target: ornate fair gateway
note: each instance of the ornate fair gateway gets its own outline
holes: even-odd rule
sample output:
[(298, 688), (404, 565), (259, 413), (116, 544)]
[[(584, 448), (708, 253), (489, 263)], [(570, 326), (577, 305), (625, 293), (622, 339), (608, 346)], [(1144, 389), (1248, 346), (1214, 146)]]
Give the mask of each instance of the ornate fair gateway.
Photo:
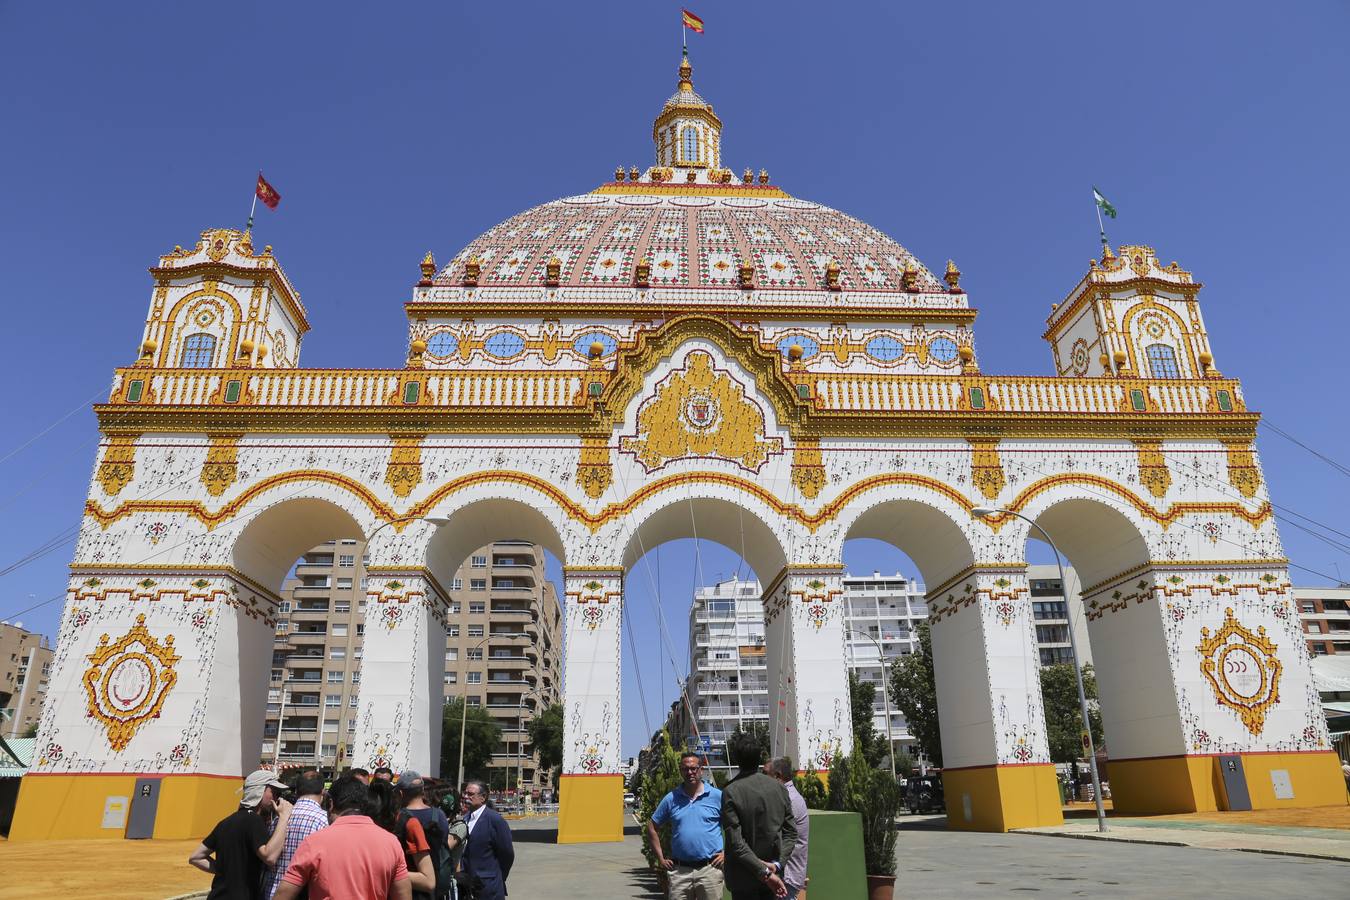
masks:
[[(23, 785), (14, 838), (98, 835), (107, 798), (131, 796), (137, 776), (161, 779), (156, 836), (199, 837), (235, 803), (239, 777), (258, 763), (280, 586), (297, 556), (328, 538), (368, 538), (366, 630), (353, 764), (438, 769), (447, 579), (473, 549), (498, 538), (537, 541), (564, 562), (566, 620), (565, 745), (560, 841), (620, 839), (620, 623), (627, 576), (645, 552), (674, 537), (711, 538), (743, 555), (764, 584), (774, 748), (817, 770), (851, 745), (840, 604), (843, 542), (863, 536), (891, 542), (913, 558), (929, 588), (950, 822), (956, 827), (996, 830), (1060, 822), (1060, 802), (1046, 741), (1025, 565), (1026, 523), (1007, 514), (975, 518), (977, 505), (1011, 509), (1045, 526), (1081, 573), (1118, 811), (1201, 811), (1226, 804), (1216, 757), (1238, 755), (1254, 806), (1314, 805), (1343, 797), (1297, 619), (1279, 537), (1253, 442), (1258, 417), (1214, 364), (1191, 275), (1136, 245), (1106, 252), (1050, 314), (1047, 330), (1056, 377), (988, 376), (973, 353), (974, 311), (951, 263), (939, 279), (896, 242), (860, 221), (722, 165), (719, 118), (692, 87), (689, 64), (655, 122), (656, 166), (622, 171), (592, 192), (537, 206), (491, 229), (439, 269), (428, 254), (409, 303), (409, 358), (397, 370), (298, 369), (307, 312), (269, 247), (258, 250), (247, 233), (218, 229), (160, 259), (139, 359), (116, 373), (109, 402), (96, 407), (103, 436), (72, 571), (37, 758)], [(536, 627), (505, 610), (489, 614), (489, 636)], [(292, 643), (323, 645), (324, 635), (293, 634)]]

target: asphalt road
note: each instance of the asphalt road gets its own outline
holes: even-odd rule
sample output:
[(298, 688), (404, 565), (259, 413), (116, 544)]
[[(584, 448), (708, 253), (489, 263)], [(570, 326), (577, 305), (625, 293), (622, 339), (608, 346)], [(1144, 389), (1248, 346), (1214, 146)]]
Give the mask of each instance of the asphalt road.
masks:
[[(896, 898), (1063, 897), (1145, 897), (1157, 900), (1176, 898), (1234, 898), (1350, 897), (1350, 864), (1276, 855), (1168, 846), (1091, 841), (1032, 835), (949, 832), (941, 827), (941, 816), (901, 816)], [(562, 846), (555, 844), (556, 818), (512, 822), (518, 860), (507, 885), (514, 900), (582, 895), (590, 900), (662, 900), (641, 856), (637, 830), (630, 817), (624, 843)]]

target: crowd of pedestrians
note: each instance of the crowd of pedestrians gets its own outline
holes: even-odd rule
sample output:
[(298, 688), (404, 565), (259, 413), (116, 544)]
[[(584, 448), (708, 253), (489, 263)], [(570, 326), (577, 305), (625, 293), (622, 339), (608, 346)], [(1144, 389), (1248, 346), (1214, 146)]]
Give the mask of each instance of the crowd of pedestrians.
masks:
[(442, 787), (410, 769), (397, 777), (388, 767), (371, 772), (352, 768), (328, 786), (317, 771), (304, 771), (290, 786), (265, 769), (246, 777), (239, 808), (216, 825), (189, 858), (189, 864), (213, 876), (210, 900), (503, 900), (514, 854), (510, 830), (499, 813), (489, 807), (487, 787), (480, 781), (467, 781), (459, 792)]
[[(681, 785), (664, 797), (645, 826), (659, 866), (667, 872), (670, 900), (722, 900), (725, 886), (735, 900), (795, 900), (805, 888), (808, 846), (808, 817), (806, 804), (794, 785), (792, 761), (787, 756), (764, 762), (759, 744), (752, 735), (736, 733), (728, 743), (728, 756), (739, 772), (721, 791), (704, 780), (701, 756), (688, 752), (680, 758)], [(665, 855), (658, 829), (669, 824), (671, 829), (670, 856)]]

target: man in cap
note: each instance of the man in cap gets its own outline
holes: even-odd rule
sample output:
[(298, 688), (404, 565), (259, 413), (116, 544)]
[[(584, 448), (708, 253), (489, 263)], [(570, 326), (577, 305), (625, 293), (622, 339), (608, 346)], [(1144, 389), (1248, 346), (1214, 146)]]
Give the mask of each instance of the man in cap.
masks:
[[(214, 876), (208, 900), (262, 900), (262, 877), (264, 866), (275, 865), (282, 851), (292, 806), (281, 794), (288, 788), (269, 771), (259, 769), (245, 779), (239, 809), (220, 821), (189, 858), (189, 864)], [(270, 837), (263, 816), (276, 812), (276, 825)]]
[[(455, 852), (467, 836), (467, 829), (461, 825), (457, 831), (452, 829), (447, 816), (443, 810), (430, 806), (427, 802), (427, 784), (422, 775), (414, 770), (406, 770), (400, 775), (396, 786), (400, 793), (402, 808), (399, 821), (401, 833), (407, 817), (417, 819), (430, 847), (430, 860), (433, 872), (433, 881), (442, 886), (442, 891), (448, 887), (453, 878), (453, 872), (460, 854)], [(414, 884), (414, 900), (419, 892)], [(414, 868), (410, 864), (410, 877)]]
[(263, 889), (263, 900), (271, 900), (285, 873), (301, 844), (309, 835), (330, 825), (328, 815), (321, 806), (325, 785), (320, 773), (314, 769), (302, 773), (295, 783), (294, 790), (296, 798), (288, 823), (284, 825), (278, 820), (276, 830), (285, 832), (283, 848), (276, 863), (269, 866), (264, 876)]

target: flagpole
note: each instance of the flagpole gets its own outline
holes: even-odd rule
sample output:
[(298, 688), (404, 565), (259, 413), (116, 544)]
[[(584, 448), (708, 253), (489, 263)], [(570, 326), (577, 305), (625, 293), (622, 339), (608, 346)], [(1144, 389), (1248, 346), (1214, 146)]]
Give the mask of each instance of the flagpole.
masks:
[(1108, 249), (1108, 242), (1104, 227), (1101, 211), (1101, 205), (1097, 198), (1098, 194), (1094, 186), (1094, 205), (1099, 223), (1100, 238), (1103, 249), (1104, 257)]
[(245, 231), (250, 233), (254, 220), (254, 215), (256, 210), (257, 194), (256, 187), (255, 190)]

